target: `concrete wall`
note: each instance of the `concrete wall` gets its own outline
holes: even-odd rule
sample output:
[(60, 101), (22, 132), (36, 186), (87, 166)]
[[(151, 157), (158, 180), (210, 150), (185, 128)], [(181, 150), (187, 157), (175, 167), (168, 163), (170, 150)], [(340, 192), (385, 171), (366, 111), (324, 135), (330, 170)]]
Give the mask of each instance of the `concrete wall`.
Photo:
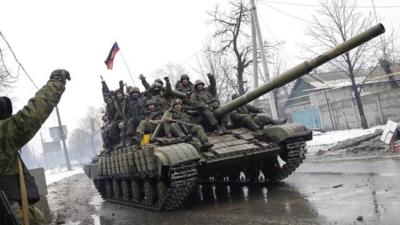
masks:
[[(310, 101), (290, 106), (285, 109), (286, 118), (290, 118), (291, 113), (301, 111), (310, 108), (319, 108), (322, 122), (324, 130), (343, 129), (360, 128), (361, 124), (357, 107), (350, 87), (342, 87), (344, 88), (332, 89), (326, 91), (327, 96), (321, 91), (310, 93)], [(386, 123), (388, 119), (396, 121), (400, 121), (400, 89), (391, 89), (389, 82), (383, 82), (379, 83), (373, 83), (365, 85), (361, 94), (362, 103), (369, 127)], [(326, 103), (328, 99), (329, 104)], [(331, 109), (330, 111), (328, 105), (329, 105)]]

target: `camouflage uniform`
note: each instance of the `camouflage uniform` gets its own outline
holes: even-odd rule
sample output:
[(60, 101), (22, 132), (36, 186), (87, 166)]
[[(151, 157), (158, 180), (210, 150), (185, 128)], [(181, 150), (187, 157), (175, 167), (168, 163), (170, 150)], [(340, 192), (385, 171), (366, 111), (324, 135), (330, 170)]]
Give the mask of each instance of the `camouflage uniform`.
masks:
[[(120, 89), (115, 90), (115, 94), (111, 94), (110, 98), (107, 99), (106, 112), (109, 121), (108, 128), (110, 133), (111, 141), (113, 146), (117, 145), (118, 143), (121, 145), (123, 144), (125, 140), (121, 138), (125, 136), (124, 120), (124, 116), (126, 104), (126, 100), (123, 94), (120, 90)], [(116, 95), (118, 96), (118, 92), (119, 93), (123, 95), (119, 97), (114, 96)]]
[[(152, 100), (147, 100), (147, 103), (148, 111), (144, 121), (143, 119), (139, 124), (136, 131), (138, 140), (139, 141), (141, 140), (144, 134), (149, 134), (153, 133), (157, 125), (156, 120), (161, 120), (163, 113), (156, 105), (156, 103)], [(151, 109), (150, 106), (154, 105), (154, 110)]]
[(146, 111), (145, 101), (144, 97), (140, 95), (140, 90), (136, 87), (132, 87), (129, 93), (130, 95), (128, 98), (127, 112), (126, 137), (126, 145), (131, 145), (134, 138), (136, 134), (136, 130), (140, 122), (145, 118)]
[[(19, 223), (22, 224), (22, 213), (18, 202), (20, 202), (20, 192), (18, 174), (18, 159), (19, 157), (18, 150), (23, 146), (35, 135), (59, 101), (65, 89), (66, 79), (70, 79), (68, 71), (62, 70), (56, 70), (51, 74), (50, 79), (36, 94), (34, 98), (30, 99), (27, 105), (21, 110), (11, 117), (11, 110), (6, 117), (0, 115), (0, 189), (3, 189), (7, 195)], [(41, 212), (33, 204), (37, 201), (39, 197), (33, 178), (26, 169), (25, 178), (27, 187), (28, 197), (30, 203), (29, 208), (29, 212), (30, 224), (46, 224), (45, 220)], [(4, 224), (3, 218), (0, 217), (0, 224)], [(11, 106), (11, 101), (8, 105)]]
[[(260, 108), (247, 104), (236, 109), (235, 111), (240, 114), (245, 115), (249, 115), (252, 120), (259, 126), (268, 125), (273, 124), (271, 125), (281, 124), (286, 122), (286, 120), (281, 121), (275, 120), (274, 120), (266, 115), (259, 115), (264, 112)], [(231, 99), (235, 99), (240, 96), (237, 94), (233, 94)]]
[(219, 127), (219, 123), (212, 110), (219, 108), (220, 104), (216, 96), (217, 95), (216, 88), (216, 82), (214, 76), (210, 74), (208, 74), (209, 79), (210, 83), (209, 87), (199, 90), (195, 88), (199, 85), (204, 85), (203, 81), (197, 80), (194, 86), (194, 90), (190, 96), (190, 105), (200, 112), (200, 113), (208, 122), (212, 129), (217, 130), (222, 134), (225, 129), (225, 123), (227, 123), (229, 114), (226, 114), (222, 119), (222, 123)]
[[(194, 88), (193, 84), (190, 82), (189, 77), (187, 74), (183, 74), (180, 78), (180, 80), (176, 83), (175, 88), (175, 90), (186, 94), (189, 95), (193, 92)], [(185, 85), (183, 84), (183, 80), (187, 80), (187, 85)]]
[[(191, 134), (195, 137), (199, 139), (203, 146), (209, 147), (212, 146), (208, 143), (208, 139), (206, 134), (202, 126), (195, 124), (191, 123), (192, 121), (191, 117), (184, 111), (183, 106), (183, 102), (179, 99), (178, 99), (173, 100), (173, 101), (171, 109), (166, 112), (165, 118), (166, 120), (171, 119), (175, 121), (177, 121), (169, 124), (171, 133), (176, 136), (179, 137), (185, 137), (188, 135), (186, 134)], [(181, 109), (178, 111), (175, 107), (176, 103), (181, 105)]]

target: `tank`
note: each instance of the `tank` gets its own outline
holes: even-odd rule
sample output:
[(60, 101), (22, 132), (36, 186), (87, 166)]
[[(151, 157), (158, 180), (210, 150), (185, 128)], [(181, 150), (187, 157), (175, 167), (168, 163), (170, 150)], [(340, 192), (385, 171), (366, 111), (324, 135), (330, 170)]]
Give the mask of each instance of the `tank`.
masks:
[[(312, 131), (299, 124), (287, 123), (286, 124), (265, 126), (262, 130), (252, 132), (245, 128), (241, 127), (233, 129), (231, 134), (219, 135), (208, 133), (209, 142), (215, 145), (209, 150), (205, 152), (199, 150), (197, 146), (184, 140), (176, 140), (168, 142), (153, 142), (140, 146), (133, 145), (119, 148), (108, 153), (104, 152), (94, 158), (90, 164), (84, 167), (85, 174), (93, 180), (95, 186), (103, 198), (108, 201), (153, 210), (171, 210), (181, 207), (185, 202), (187, 198), (200, 184), (215, 183), (243, 183), (247, 184), (256, 183), (271, 183), (281, 181), (294, 172), (306, 157), (306, 141), (312, 140)], [(221, 116), (245, 104), (308, 73), (313, 69), (334, 58), (358, 46), (383, 33), (385, 29), (381, 23), (375, 26), (311, 60), (303, 62), (259, 87), (222, 106), (214, 111), (217, 116)]]

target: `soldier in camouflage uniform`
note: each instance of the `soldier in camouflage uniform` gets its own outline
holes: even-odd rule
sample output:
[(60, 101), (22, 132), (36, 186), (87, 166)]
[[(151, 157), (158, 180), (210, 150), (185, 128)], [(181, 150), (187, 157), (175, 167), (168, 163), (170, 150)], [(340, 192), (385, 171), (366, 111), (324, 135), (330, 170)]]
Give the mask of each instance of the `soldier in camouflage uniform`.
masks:
[(118, 145), (123, 146), (125, 142), (125, 134), (124, 119), (125, 113), (126, 101), (125, 97), (123, 93), (120, 89), (116, 90), (110, 94), (110, 97), (106, 99), (106, 113), (108, 118), (109, 124), (110, 135), (112, 138), (113, 146)]
[[(235, 110), (238, 113), (244, 115), (250, 115), (250, 116), (255, 123), (260, 126), (269, 125), (277, 125), (286, 123), (286, 120), (281, 120), (283, 121), (277, 120), (275, 120), (265, 115), (261, 115), (259, 114), (263, 113), (262, 109), (256, 107), (248, 104), (242, 106)], [(237, 94), (233, 94), (231, 99), (235, 99), (239, 97), (239, 95)]]
[(188, 75), (187, 74), (183, 74), (184, 75), (181, 75), (180, 79), (176, 84), (175, 86), (175, 90), (186, 94), (189, 95), (193, 92), (194, 87), (190, 80)]
[(109, 122), (107, 114), (104, 114), (102, 118), (103, 124), (101, 128), (101, 134), (103, 142), (103, 148), (107, 150), (108, 150), (112, 149), (113, 143), (114, 145), (113, 138), (111, 135), (110, 129)]
[(139, 144), (142, 139), (144, 134), (149, 134), (153, 133), (157, 125), (160, 121), (162, 118), (163, 113), (159, 107), (157, 107), (156, 103), (154, 100), (150, 99), (146, 101), (147, 109), (147, 114), (144, 121), (143, 119), (139, 124), (136, 131), (137, 135), (137, 140)]
[(136, 130), (140, 122), (145, 119), (146, 111), (145, 100), (143, 96), (140, 94), (140, 90), (136, 87), (132, 87), (130, 90), (127, 104), (127, 116), (126, 114), (127, 121), (126, 128), (127, 126), (126, 137), (126, 145), (130, 145), (133, 144), (133, 141), (137, 141), (136, 137), (135, 139), (136, 134)]
[(148, 99), (150, 99), (155, 102), (156, 105), (164, 112), (168, 110), (170, 106), (170, 102), (168, 98), (167, 98), (165, 94), (162, 90), (162, 86), (160, 86), (158, 82), (154, 82), (151, 87), (148, 91)]
[(218, 134), (229, 133), (226, 129), (226, 122), (227, 124), (229, 114), (226, 114), (224, 118), (222, 118), (221, 125), (215, 116), (213, 110), (217, 109), (220, 105), (220, 104), (217, 98), (216, 83), (214, 76), (208, 73), (207, 75), (209, 79), (210, 83), (209, 87), (204, 88), (204, 84), (201, 80), (197, 80), (194, 85), (194, 90), (190, 96), (190, 105), (200, 112), (204, 119), (205, 118), (212, 129), (218, 131)]
[[(149, 84), (143, 74), (140, 74), (139, 77), (140, 81), (141, 79), (142, 84), (144, 87), (146, 91), (145, 90), (145, 94), (149, 89), (153, 88), (151, 87), (153, 86)], [(164, 91), (163, 82), (161, 79), (155, 79), (153, 83), (157, 83), (161, 87), (162, 91)]]
[(174, 99), (171, 104), (171, 109), (165, 113), (165, 120), (170, 120), (170, 127), (167, 131), (167, 133), (169, 129), (174, 136), (183, 138), (190, 134), (199, 139), (204, 149), (210, 149), (213, 145), (209, 143), (206, 133), (201, 125), (193, 124), (190, 115), (186, 113), (183, 107), (183, 103), (181, 99)]
[[(37, 132), (60, 100), (61, 96), (65, 89), (66, 79), (70, 80), (70, 76), (67, 70), (56, 70), (53, 71), (47, 84), (41, 88), (25, 107), (14, 115), (12, 115), (12, 107), (10, 99), (6, 97), (0, 97), (0, 189), (5, 192), (19, 224), (23, 224), (23, 219), (21, 205), (21, 198), (19, 182), (19, 164), (20, 156), (18, 152)], [(29, 220), (31, 225), (39, 225), (46, 224), (45, 219), (39, 209), (34, 204), (40, 199), (39, 194), (33, 178), (29, 173), (25, 166), (24, 175), (26, 187), (28, 195), (29, 207)], [(5, 224), (3, 214), (0, 218), (0, 224)]]

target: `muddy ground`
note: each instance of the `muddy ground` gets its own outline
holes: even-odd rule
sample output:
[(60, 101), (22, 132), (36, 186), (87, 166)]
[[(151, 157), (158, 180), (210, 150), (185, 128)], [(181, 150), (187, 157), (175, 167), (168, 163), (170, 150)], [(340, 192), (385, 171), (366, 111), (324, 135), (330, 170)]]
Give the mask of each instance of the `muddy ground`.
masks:
[(203, 199), (198, 195), (191, 197), (183, 209), (167, 212), (153, 212), (114, 204), (102, 201), (91, 182), (84, 174), (79, 174), (49, 186), (49, 203), (54, 216), (52, 224), (99, 224), (106, 225), (129, 224), (172, 224), (176, 225), (195, 224), (233, 224), (379, 224), (398, 224), (398, 214), (400, 210), (400, 155), (394, 154), (381, 155), (328, 157), (311, 157), (293, 174), (281, 184), (270, 186), (221, 186), (205, 187), (202, 193)]

